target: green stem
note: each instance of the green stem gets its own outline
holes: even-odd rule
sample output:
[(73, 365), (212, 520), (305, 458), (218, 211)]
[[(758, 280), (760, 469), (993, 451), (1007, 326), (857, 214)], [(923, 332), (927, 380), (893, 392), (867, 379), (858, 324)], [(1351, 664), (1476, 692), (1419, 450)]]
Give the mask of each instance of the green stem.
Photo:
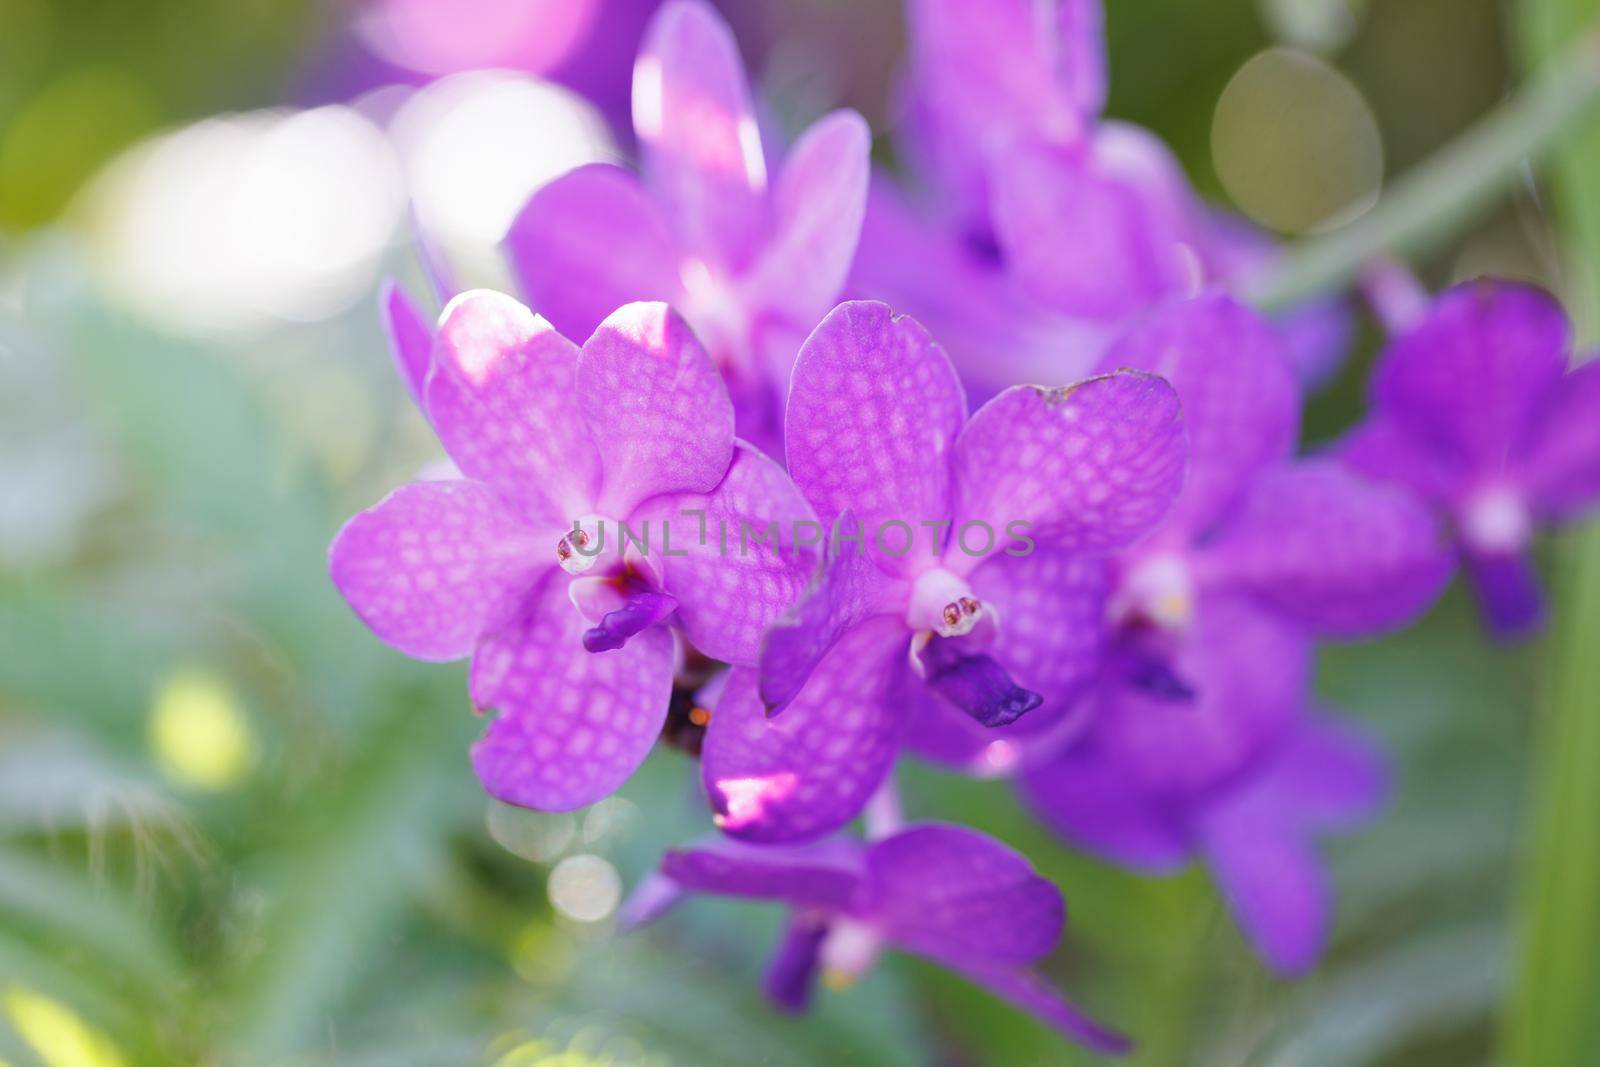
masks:
[[(1531, 789), (1526, 849), (1518, 895), (1516, 965), (1502, 1036), (1505, 1062), (1516, 1067), (1572, 1067), (1593, 1062), (1600, 1032), (1594, 1006), (1600, 1002), (1600, 800), (1600, 656), (1600, 527), (1593, 526), (1571, 540), (1556, 588), (1561, 609), (1551, 639), (1549, 680), (1531, 759)], [(1600, 329), (1600, 195), (1594, 185), (1595, 168), (1600, 165), (1600, 123), (1591, 123), (1564, 141), (1548, 176), (1569, 268), (1564, 297), (1576, 316), (1583, 345), (1592, 344)], [(1518, 13), (1530, 64), (1544, 63), (1600, 14), (1598, 0), (1524, 0)]]
[(1521, 173), (1525, 165), (1541, 156), (1600, 96), (1600, 31), (1590, 30), (1550, 63), (1514, 96), (1449, 145), (1399, 179), (1373, 209), (1354, 222), (1325, 236), (1308, 239), (1290, 247), (1281, 263), (1246, 295), (1260, 307), (1278, 308), (1347, 284), (1367, 263), (1384, 254), (1403, 258), (1424, 255), (1460, 232), (1464, 224), (1488, 210)]
[(1535, 741), (1529, 835), (1522, 872), (1518, 918), (1519, 957), (1505, 1025), (1506, 1062), (1524, 1067), (1577, 1067), (1591, 1063), (1600, 1041), (1600, 1021), (1594, 1010), (1600, 1002), (1600, 681), (1600, 658), (1594, 654), (1600, 631), (1600, 527), (1592, 527), (1574, 539), (1572, 557), (1562, 569), (1561, 612), (1552, 644), (1552, 677)]

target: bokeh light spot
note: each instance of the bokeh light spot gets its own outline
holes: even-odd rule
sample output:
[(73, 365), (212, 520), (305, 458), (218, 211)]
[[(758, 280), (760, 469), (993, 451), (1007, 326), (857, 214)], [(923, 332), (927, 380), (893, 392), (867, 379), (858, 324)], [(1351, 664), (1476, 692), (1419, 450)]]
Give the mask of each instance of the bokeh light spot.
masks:
[(63, 1003), (19, 986), (11, 985), (6, 987), (0, 1001), (5, 1016), (13, 1028), (32, 1048), (46, 1067), (126, 1067), (126, 1062), (107, 1038), (89, 1025)]
[(579, 165), (618, 158), (603, 118), (593, 106), (566, 89), (530, 77), (504, 72), (473, 72), (446, 77), (417, 92), (396, 114), (389, 129), (403, 159), (416, 212), (426, 232), (468, 277), (484, 284), (494, 282), (501, 263), (498, 244), (528, 197), (545, 183)]
[(1379, 196), (1383, 175), (1383, 146), (1375, 118), (1363, 96), (1348, 79), (1318, 58), (1292, 49), (1272, 48), (1257, 54), (1234, 75), (1217, 103), (1212, 129), (1212, 151), (1217, 173), (1234, 204), (1257, 222), (1283, 233), (1306, 233), (1337, 226), (1367, 211)]
[(621, 879), (614, 866), (604, 858), (591, 854), (580, 854), (563, 859), (551, 872), (547, 889), (552, 906), (563, 916), (581, 922), (597, 922), (611, 915), (619, 904), (621, 896)]
[(575, 819), (571, 814), (563, 812), (542, 812), (524, 809), (492, 800), (488, 804), (486, 820), (490, 836), (507, 851), (532, 862), (547, 862), (559, 856), (573, 840), (576, 830)]
[(192, 788), (217, 791), (234, 787), (246, 776), (255, 759), (255, 741), (244, 712), (235, 694), (225, 682), (208, 672), (187, 668), (172, 675), (162, 686), (155, 699), (149, 722), (150, 744), (166, 775)]

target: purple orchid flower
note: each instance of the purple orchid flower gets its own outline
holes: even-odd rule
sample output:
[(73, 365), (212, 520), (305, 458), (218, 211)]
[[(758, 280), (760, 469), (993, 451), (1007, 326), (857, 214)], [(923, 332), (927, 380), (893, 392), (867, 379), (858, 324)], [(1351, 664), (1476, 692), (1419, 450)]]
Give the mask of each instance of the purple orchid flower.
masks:
[[(1118, 341), (1107, 364), (1141, 366), (1168, 376), (1184, 402), (1192, 453), (1188, 483), (1163, 524), (1152, 536), (1112, 558), (1107, 665), (1084, 702), (1085, 730), (1054, 753), (1031, 749), (1021, 762), (1023, 792), (1048, 823), (1077, 845), (1136, 868), (1166, 870), (1200, 854), (1208, 860), (1241, 922), (1270, 964), (1295, 974), (1314, 964), (1325, 938), (1330, 897), (1310, 843), (1313, 833), (1351, 825), (1377, 805), (1383, 777), (1376, 756), (1319, 718), (1306, 717), (1314, 639), (1365, 637), (1405, 624), (1433, 602), (1448, 577), (1449, 558), (1435, 520), (1411, 494), (1357, 476), (1327, 459), (1293, 460), (1300, 398), (1278, 335), (1253, 313), (1223, 295), (1213, 294), (1168, 307)], [(982, 752), (974, 742), (964, 756), (970, 768)]]
[[(1361, 478), (1329, 460), (1293, 460), (1302, 400), (1280, 335), (1254, 313), (1221, 293), (1167, 305), (1119, 338), (1105, 357), (1103, 368), (1131, 367), (1159, 374), (1174, 385), (1182, 404), (1190, 448), (1188, 478), (1174, 506), (1154, 533), (1106, 561), (1105, 667), (1097, 685), (1138, 695), (1154, 689), (1179, 698), (1194, 687), (1176, 654), (1209, 601), (1242, 598), (1310, 635), (1335, 638), (1367, 637), (1408, 623), (1434, 601), (1448, 578), (1449, 560), (1436, 522), (1411, 494)], [(1048, 755), (1060, 736), (1011, 738), (1006, 760), (997, 764), (991, 738), (945, 708), (914, 723), (909, 740), (919, 755), (970, 773), (1006, 772)]]
[(1402, 484), (1437, 506), (1451, 521), (1458, 551), (1494, 634), (1507, 638), (1525, 635), (1540, 624), (1545, 604), (1528, 552), (1536, 525), (1574, 520), (1592, 511), (1600, 497), (1600, 366), (1590, 363), (1569, 371), (1570, 328), (1558, 303), (1538, 289), (1506, 281), (1479, 279), (1442, 292), (1413, 325), (1395, 338), (1383, 355), (1371, 384), (1372, 413), (1343, 446), (1342, 457), (1362, 472)]
[(908, 152), (943, 192), (960, 229), (997, 250), (1018, 282), (1040, 305), (1067, 315), (1096, 319), (1117, 318), (1192, 287), (1204, 219), (1178, 163), (1156, 137), (1138, 127), (1099, 119), (1107, 90), (1100, 0), (1070, 0), (1042, 5), (1026, 0), (909, 0)]
[(851, 820), (887, 775), (910, 719), (946, 712), (994, 739), (1067, 730), (1071, 700), (1097, 673), (1104, 638), (1104, 570), (1090, 556), (1129, 544), (1160, 520), (1182, 484), (1186, 448), (1176, 396), (1164, 380), (1142, 372), (1113, 373), (1061, 389), (1015, 386), (967, 418), (965, 396), (949, 361), (919, 324), (874, 302), (848, 302), (835, 309), (808, 339), (795, 366), (786, 419), (789, 472), (832, 536), (828, 560), (804, 600), (766, 636), (758, 669), (732, 672), (704, 739), (703, 779), (723, 831), (753, 841), (792, 841), (819, 837)]
[(1197, 695), (1181, 702), (1154, 692), (1097, 700), (1087, 733), (1053, 760), (1029, 770), (1020, 780), (1023, 797), (1046, 824), (1076, 846), (1131, 869), (1157, 874), (1174, 872), (1198, 857), (1207, 863), (1236, 919), (1267, 962), (1279, 973), (1298, 976), (1316, 964), (1327, 940), (1334, 895), (1313, 844), (1323, 834), (1354, 829), (1376, 812), (1388, 792), (1385, 762), (1369, 743), (1325, 715), (1307, 715), (1301, 708), (1308, 643), (1278, 621), (1239, 603), (1208, 605), (1206, 623), (1190, 644), (1192, 663), (1186, 663)]
[[(906, 96), (905, 150), (924, 189), (906, 194), (884, 181), (874, 183), (849, 291), (886, 300), (920, 317), (946, 343), (974, 394), (983, 398), (1019, 381), (1074, 379), (1092, 373), (1109, 345), (1133, 317), (1165, 299), (1197, 292), (1206, 281), (1242, 281), (1269, 267), (1275, 252), (1266, 236), (1204, 208), (1172, 154), (1147, 130), (1099, 117), (1107, 93), (1100, 0), (907, 0), (911, 44)], [(1286, 350), (1308, 385), (1324, 380), (1342, 357), (1352, 332), (1344, 302), (1330, 300), (1291, 310), (1282, 321), (1291, 343)]]
[(857, 113), (843, 109), (824, 117), (802, 134), (771, 183), (744, 71), (731, 33), (717, 14), (701, 0), (670, 0), (654, 18), (634, 72), (634, 127), (643, 153), (643, 180), (609, 163), (584, 166), (545, 186), (531, 198), (506, 237), (516, 275), (536, 307), (568, 336), (586, 336), (611, 309), (634, 299), (666, 300), (683, 313), (707, 345), (737, 400), (740, 434), (775, 453), (781, 440), (781, 390), (801, 340), (840, 295), (859, 236), (869, 173), (870, 130)]
[(1027, 1012), (1076, 1041), (1100, 1052), (1125, 1053), (1128, 1039), (1089, 1018), (1030, 969), (1057, 945), (1065, 925), (1061, 891), (1037, 874), (1023, 856), (980, 833), (956, 826), (925, 824), (908, 828), (870, 843), (839, 839), (798, 847), (753, 847), (722, 839), (667, 853), (660, 868), (667, 882), (651, 885), (645, 914), (654, 918), (686, 891), (780, 902), (792, 909), (789, 925), (765, 976), (764, 991), (779, 1008), (796, 1013), (807, 1009), (819, 971), (827, 985), (840, 986), (861, 977), (888, 946), (937, 962)]
[[(807, 560), (772, 550), (713, 560), (714, 546), (698, 543), (681, 509), (803, 519), (811, 513), (777, 465), (734, 439), (732, 403), (709, 358), (682, 321), (661, 304), (629, 304), (609, 316), (581, 350), (510, 297), (479, 291), (460, 295), (444, 310), (423, 371), (421, 321), (390, 294), (401, 369), (462, 476), (406, 485), (345, 525), (329, 549), (332, 579), (355, 611), (380, 638), (410, 656), (431, 661), (472, 656), (469, 687), (474, 706), (501, 711), (473, 752), (474, 767), (489, 793), (509, 803), (554, 810), (583, 806), (612, 792), (642, 762), (666, 719), (677, 653), (669, 621), (706, 655), (753, 664), (761, 632), (803, 590)], [(622, 525), (647, 535), (652, 518), (665, 538), (656, 556), (622, 541)]]

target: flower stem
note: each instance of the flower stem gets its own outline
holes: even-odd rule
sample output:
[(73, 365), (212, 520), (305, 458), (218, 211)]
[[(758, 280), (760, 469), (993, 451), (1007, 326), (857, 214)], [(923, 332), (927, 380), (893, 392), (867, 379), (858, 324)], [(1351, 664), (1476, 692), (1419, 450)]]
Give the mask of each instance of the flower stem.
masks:
[(1347, 284), (1372, 260), (1384, 255), (1406, 258), (1426, 254), (1460, 231), (1464, 224), (1481, 215), (1522, 175), (1526, 164), (1540, 156), (1600, 98), (1600, 31), (1590, 28), (1553, 59), (1514, 96), (1449, 145), (1399, 179), (1371, 211), (1343, 228), (1289, 247), (1278, 267), (1265, 275), (1246, 295), (1264, 309), (1279, 308)]
[[(1600, 1002), (1600, 791), (1600, 660), (1593, 652), (1600, 643), (1600, 526), (1593, 525), (1568, 541), (1558, 582), (1557, 612), (1549, 652), (1549, 675), (1531, 757), (1529, 822), (1518, 895), (1516, 965), (1503, 1024), (1503, 1062), (1518, 1067), (1574, 1067), (1591, 1062), (1600, 1044), (1600, 1024), (1593, 1007)], [(1600, 197), (1594, 187), (1595, 168), (1600, 165), (1600, 122), (1591, 122), (1565, 141), (1548, 177), (1570, 267), (1563, 295), (1575, 314), (1582, 344), (1587, 347), (1600, 335), (1600, 281), (1594, 272), (1600, 261)], [(1594, 24), (1597, 0), (1525, 0), (1520, 9), (1522, 31), (1533, 64), (1555, 54), (1577, 29)]]

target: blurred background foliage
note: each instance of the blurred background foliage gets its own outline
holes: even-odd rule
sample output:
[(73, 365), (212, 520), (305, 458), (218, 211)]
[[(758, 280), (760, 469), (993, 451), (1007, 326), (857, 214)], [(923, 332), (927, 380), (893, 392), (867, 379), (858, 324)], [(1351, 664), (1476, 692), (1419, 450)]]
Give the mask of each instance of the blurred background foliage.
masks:
[[(390, 370), (372, 305), (380, 270), (418, 274), (405, 240), (404, 196), (424, 214), (475, 190), (431, 169), (424, 148), (468, 144), (528, 179), (616, 149), (584, 141), (604, 118), (549, 110), (525, 85), (440, 141), (422, 119), (461, 104), (413, 108), (386, 83), (426, 80), (375, 61), (348, 29), (360, 9), (312, 0), (0, 0), (0, 1062), (15, 1067), (160, 1067), (164, 1065), (960, 1065), (1010, 1067), (1088, 1062), (1047, 1031), (936, 969), (898, 959), (797, 1022), (762, 1006), (754, 982), (778, 917), (754, 907), (700, 900), (647, 934), (615, 933), (617, 903), (666, 846), (705, 830), (686, 760), (661, 751), (620, 796), (575, 816), (525, 813), (485, 803), (465, 760), (475, 730), (460, 668), (414, 665), (369, 637), (326, 582), (324, 549), (340, 521), (436, 455)], [(1385, 739), (1396, 761), (1397, 797), (1380, 824), (1331, 846), (1341, 905), (1330, 959), (1303, 982), (1277, 983), (1248, 953), (1201, 873), (1144, 880), (1066, 851), (1023, 816), (1004, 788), (913, 769), (905, 783), (912, 815), (966, 820), (1024, 850), (1067, 893), (1072, 929), (1049, 969), (1084, 1002), (1140, 1037), (1139, 1065), (1441, 1065), (1593, 1063), (1594, 1035), (1530, 1024), (1549, 1003), (1593, 1014), (1593, 900), (1561, 912), (1592, 872), (1596, 809), (1570, 803), (1593, 772), (1560, 724), (1592, 720), (1597, 551), (1568, 543), (1548, 553), (1564, 614), (1550, 642), (1514, 651), (1487, 648), (1457, 592), (1409, 634), (1323, 655), (1319, 694)], [(1112, 0), (1112, 112), (1161, 132), (1210, 198), (1295, 234), (1322, 230), (1370, 204), (1383, 185), (1467, 127), (1595, 13), (1587, 0)], [(780, 123), (848, 101), (883, 127), (899, 43), (899, 5), (889, 0), (724, 0)], [(1549, 175), (1532, 175), (1420, 268), (1433, 284), (1486, 270), (1533, 278), (1593, 307), (1586, 263), (1600, 262), (1600, 202), (1583, 184), (1599, 133), (1575, 137)], [(205, 199), (278, 172), (228, 170), (231, 147), (259, 163), (332, 176), (264, 209), (289, 249), (223, 239)], [(148, 137), (214, 113), (356, 101), (273, 141), (191, 138), (152, 166)], [(584, 46), (619, 55), (590, 69), (545, 71), (589, 90), (615, 118), (637, 19)], [(1366, 324), (1352, 366), (1312, 404), (1308, 432), (1322, 438), (1352, 419), (1377, 333)], [(466, 274), (497, 277), (489, 250), (471, 245), (493, 216), (441, 228)], [(302, 309), (294, 280), (314, 258), (317, 301)], [(376, 212), (362, 228), (338, 225), (355, 202)], [(211, 184), (166, 190), (161, 184), (200, 170)]]

